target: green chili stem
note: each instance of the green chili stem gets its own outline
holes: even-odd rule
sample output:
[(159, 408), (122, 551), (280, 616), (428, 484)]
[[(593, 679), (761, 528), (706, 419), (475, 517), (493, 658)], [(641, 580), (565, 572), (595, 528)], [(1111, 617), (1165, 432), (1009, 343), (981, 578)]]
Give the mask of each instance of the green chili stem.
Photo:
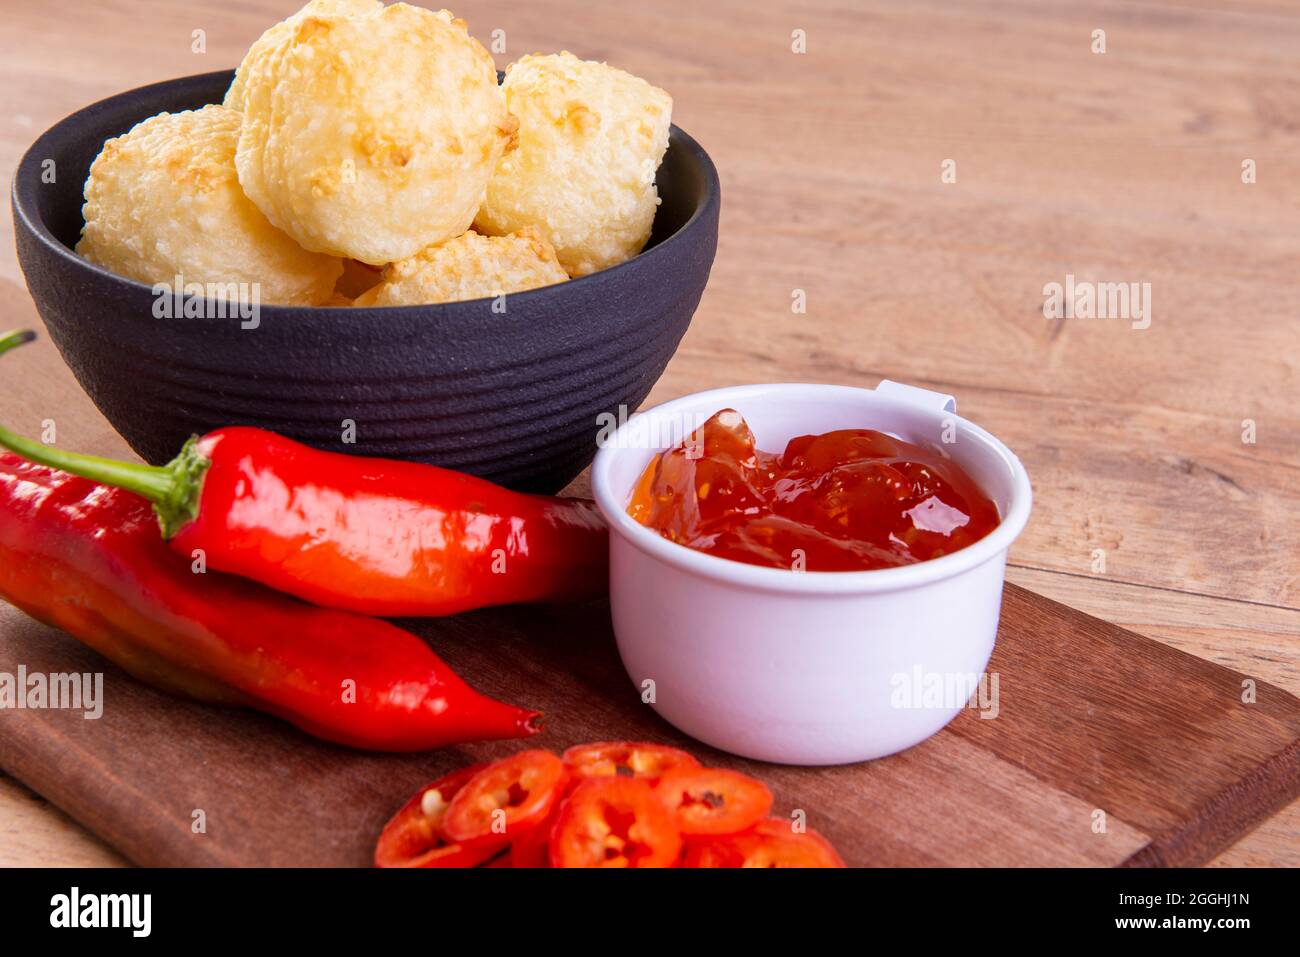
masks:
[[(197, 452), (194, 437), (186, 443), (180, 455), (164, 466), (153, 466), (64, 451), (20, 435), (0, 425), (0, 445), (34, 462), (134, 493), (153, 503), (165, 537), (169, 537), (197, 515), (198, 494), (203, 474), (210, 463)], [(30, 330), (18, 330), (0, 336), (0, 355), (36, 339), (36, 334)]]

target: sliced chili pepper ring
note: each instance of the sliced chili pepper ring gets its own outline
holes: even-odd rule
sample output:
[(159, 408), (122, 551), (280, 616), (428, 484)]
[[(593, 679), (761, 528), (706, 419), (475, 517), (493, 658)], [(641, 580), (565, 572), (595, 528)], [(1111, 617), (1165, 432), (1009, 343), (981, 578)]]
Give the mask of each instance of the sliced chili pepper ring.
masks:
[(691, 868), (845, 868), (844, 861), (825, 838), (811, 830), (796, 832), (789, 821), (770, 818), (739, 834), (693, 840), (689, 844), (683, 866)]
[(579, 784), (561, 807), (550, 841), (551, 865), (558, 868), (657, 868), (675, 866), (680, 855), (683, 840), (668, 811), (646, 781), (623, 777), (601, 777), (586, 780)]
[(440, 831), (446, 841), (457, 843), (489, 843), (498, 847), (517, 839), (546, 820), (562, 796), (568, 772), (562, 761), (548, 751), (534, 749), (520, 752), (486, 766), (456, 794), (442, 819)]
[(667, 746), (644, 742), (613, 741), (594, 743), (572, 747), (565, 751), (563, 759), (577, 777), (584, 778), (613, 776), (648, 779), (652, 783), (670, 769), (680, 767), (700, 767), (699, 762), (687, 752)]
[(735, 771), (717, 768), (675, 768), (665, 773), (655, 787), (656, 793), (673, 816), (677, 826), (684, 835), (710, 835), (733, 834), (747, 829), (764, 819), (771, 808), (773, 800), (772, 794), (762, 782)]
[(374, 860), (377, 867), (429, 868), (434, 867), (473, 867), (488, 859), (495, 851), (490, 847), (472, 847), (446, 842), (440, 837), (438, 830), (451, 800), (476, 775), (485, 768), (486, 764), (478, 764), (449, 774), (420, 789), (386, 824), (377, 843)]
[(515, 838), (512, 842), (509, 854), (510, 866), (517, 868), (550, 868), (549, 840), (562, 803), (557, 803), (549, 817), (543, 822)]

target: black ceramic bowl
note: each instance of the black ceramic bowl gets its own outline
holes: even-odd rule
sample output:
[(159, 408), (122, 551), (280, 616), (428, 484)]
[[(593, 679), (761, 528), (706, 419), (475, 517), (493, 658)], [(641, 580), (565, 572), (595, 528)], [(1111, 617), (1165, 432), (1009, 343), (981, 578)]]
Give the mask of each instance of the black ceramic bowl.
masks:
[[(220, 102), (234, 74), (224, 71), (172, 80), (123, 93), (80, 110), (44, 133), (24, 155), (13, 182), (12, 198), (18, 257), (31, 294), (53, 340), (92, 400), (137, 453), (155, 465), (173, 457), (188, 436), (228, 424), (256, 425), (324, 449), (420, 461), (470, 472), (521, 490), (554, 492), (592, 461), (601, 414), (634, 411), (662, 373), (691, 320), (708, 278), (716, 248), (720, 195), (716, 170), (703, 148), (674, 125), (658, 181), (662, 201), (647, 249), (625, 264), (558, 285), (508, 296), (506, 313), (493, 313), (488, 300), (411, 307), (313, 308), (262, 304), (257, 329), (243, 329), (238, 318), (155, 318), (153, 290), (88, 262), (72, 252), (82, 228), (83, 182), (104, 141), (152, 115)], [(355, 423), (355, 443), (343, 441), (347, 420)], [(54, 160), (55, 183), (44, 182), (47, 160)]]

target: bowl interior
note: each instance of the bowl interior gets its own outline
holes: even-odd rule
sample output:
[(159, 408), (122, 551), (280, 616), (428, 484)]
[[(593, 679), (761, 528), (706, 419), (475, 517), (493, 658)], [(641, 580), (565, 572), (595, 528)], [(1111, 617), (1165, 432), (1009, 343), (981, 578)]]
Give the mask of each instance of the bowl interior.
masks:
[[(835, 582), (846, 590), (935, 577), (1007, 548), (1023, 528), (1029, 514), (1031, 491), (1027, 476), (1017, 457), (991, 434), (959, 416), (861, 388), (820, 384), (780, 383), (725, 388), (681, 397), (632, 418), (603, 442), (592, 470), (593, 492), (612, 527), (642, 547), (666, 559), (715, 577), (735, 578), (785, 588), (792, 583)], [(872, 428), (941, 452), (963, 468), (996, 505), (1003, 522), (988, 537), (958, 552), (916, 565), (856, 572), (812, 572), (792, 577), (787, 572), (728, 561), (668, 542), (627, 515), (626, 506), (636, 482), (655, 454), (676, 444), (718, 410), (733, 407), (746, 419), (760, 448), (778, 452), (795, 436), (852, 428)]]
[[(913, 405), (879, 396), (872, 390), (822, 385), (781, 384), (717, 390), (672, 401), (633, 418), (607, 444), (613, 451), (600, 471), (612, 494), (626, 501), (639, 477), (655, 453), (679, 444), (715, 412), (728, 407), (737, 408), (752, 430), (759, 448), (778, 452), (794, 437), (839, 429), (868, 428), (883, 431), (923, 447), (934, 448), (960, 465), (994, 501), (1003, 517), (1010, 511), (1017, 492), (1013, 464), (998, 450), (999, 443), (981, 429), (952, 414), (933, 412)], [(954, 442), (943, 442), (944, 422), (952, 420)]]

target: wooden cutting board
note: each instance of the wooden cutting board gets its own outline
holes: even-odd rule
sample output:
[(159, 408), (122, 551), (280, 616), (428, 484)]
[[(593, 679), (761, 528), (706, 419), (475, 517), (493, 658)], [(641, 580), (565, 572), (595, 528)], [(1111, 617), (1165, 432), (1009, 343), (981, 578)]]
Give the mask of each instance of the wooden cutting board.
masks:
[[(548, 729), (529, 744), (559, 750), (577, 742), (628, 737), (689, 747), (705, 760), (760, 775), (776, 793), (776, 814), (802, 809), (853, 865), (1188, 865), (1204, 862), (1300, 793), (1300, 700), (1273, 686), (1257, 684), (1253, 703), (1243, 703), (1245, 677), (1008, 584), (1000, 636), (989, 670), (999, 674), (998, 715), (991, 721), (968, 709), (939, 735), (901, 754), (866, 764), (820, 769), (778, 767), (732, 758), (685, 739), (644, 705), (617, 658), (606, 604), (490, 610), (438, 621), (407, 622), (472, 683), (487, 693), (543, 708)], [(0, 604), (0, 672), (104, 671), (104, 713), (97, 721), (69, 711), (0, 710), (0, 764), (141, 865), (367, 865), (380, 826), (419, 786), (453, 768), (518, 749), (518, 742), (460, 747), (412, 757), (365, 754), (323, 744), (271, 718), (180, 701), (140, 685), (70, 638)]]

